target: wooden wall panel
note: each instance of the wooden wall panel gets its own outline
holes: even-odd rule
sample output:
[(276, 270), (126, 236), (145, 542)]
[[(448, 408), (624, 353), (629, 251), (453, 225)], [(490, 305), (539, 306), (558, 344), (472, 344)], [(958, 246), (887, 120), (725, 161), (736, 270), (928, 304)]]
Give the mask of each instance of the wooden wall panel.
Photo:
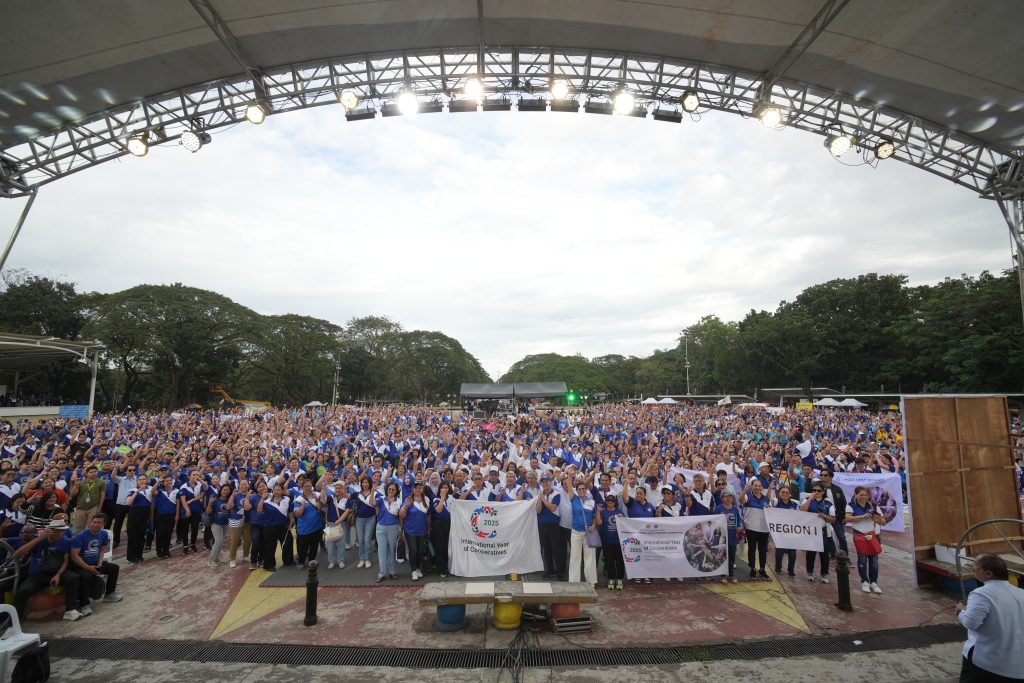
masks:
[[(970, 525), (992, 518), (1021, 518), (1020, 500), (1015, 486), (1006, 397), (997, 396), (973, 397), (937, 397), (903, 398), (909, 493), (915, 554), (918, 559), (934, 557), (934, 544), (955, 545), (961, 535)], [(980, 552), (1006, 552), (1005, 543), (994, 530), (980, 530), (972, 533), (968, 550), (973, 554)], [(923, 584), (930, 580), (919, 571), (919, 578)]]

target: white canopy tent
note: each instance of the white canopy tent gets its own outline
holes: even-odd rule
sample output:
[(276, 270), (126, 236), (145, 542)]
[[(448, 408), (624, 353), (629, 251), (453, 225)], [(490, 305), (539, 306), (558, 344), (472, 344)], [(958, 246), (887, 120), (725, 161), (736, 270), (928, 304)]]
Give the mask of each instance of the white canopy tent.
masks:
[(866, 407), (867, 404), (861, 402), (856, 399), (852, 398), (848, 398), (839, 402), (837, 405), (841, 407), (851, 407), (855, 408)]
[(317, 407), (325, 405), (325, 404), (317, 400), (314, 400), (305, 404), (304, 403), (304, 407)]
[(841, 406), (840, 402), (830, 397), (826, 397), (813, 402), (813, 406), (826, 407), (832, 407)]
[(656, 403), (668, 405), (673, 404), (677, 404), (678, 402), (670, 397), (665, 397), (660, 400)]
[(654, 405), (659, 404), (659, 401), (653, 397), (649, 397), (649, 398), (643, 400), (641, 404), (648, 405)]

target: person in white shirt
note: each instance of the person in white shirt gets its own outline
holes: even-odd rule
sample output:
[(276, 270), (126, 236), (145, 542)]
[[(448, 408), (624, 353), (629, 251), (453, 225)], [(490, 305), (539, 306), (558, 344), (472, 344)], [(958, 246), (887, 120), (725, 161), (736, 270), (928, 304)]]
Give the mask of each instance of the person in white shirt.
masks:
[(955, 608), (958, 622), (968, 630), (968, 636), (964, 645), (960, 681), (968, 683), (996, 683), (1006, 681), (1024, 681), (1024, 649), (1019, 640), (1024, 630), (1024, 591), (1010, 584), (1006, 562), (997, 555), (985, 554), (975, 558), (975, 579), (985, 584), (970, 593), (967, 603), (958, 602)]

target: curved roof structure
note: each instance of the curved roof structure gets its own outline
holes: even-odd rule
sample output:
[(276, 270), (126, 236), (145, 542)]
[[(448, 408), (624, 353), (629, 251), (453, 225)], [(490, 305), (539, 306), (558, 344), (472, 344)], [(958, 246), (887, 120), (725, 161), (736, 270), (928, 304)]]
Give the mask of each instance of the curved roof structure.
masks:
[(1024, 146), (1024, 67), (1017, 53), (1024, 8), (1015, 0), (966, 3), (959, 0), (469, 0), (179, 0), (124, 2), (118, 0), (15, 0), (5, 5), (5, 29), (0, 40), (0, 194), (10, 195), (126, 153), (128, 138), (145, 134), (150, 144), (175, 140), (187, 128), (209, 130), (243, 120), (246, 104), (257, 100), (272, 113), (336, 102), (342, 89), (352, 89), (360, 102), (349, 118), (385, 114), (401, 89), (413, 89), (440, 110), (452, 111), (460, 87), (473, 73), (485, 76), (485, 109), (528, 100), (557, 77), (566, 79), (577, 102), (598, 114), (617, 87), (634, 91), (639, 111), (669, 122), (685, 118), (678, 97), (691, 89), (700, 96), (701, 107), (749, 115), (767, 101), (783, 107), (784, 123), (825, 134), (842, 130), (869, 148), (885, 138), (896, 142), (896, 157), (983, 193), (998, 174), (1012, 196), (1021, 193), (1020, 157)]

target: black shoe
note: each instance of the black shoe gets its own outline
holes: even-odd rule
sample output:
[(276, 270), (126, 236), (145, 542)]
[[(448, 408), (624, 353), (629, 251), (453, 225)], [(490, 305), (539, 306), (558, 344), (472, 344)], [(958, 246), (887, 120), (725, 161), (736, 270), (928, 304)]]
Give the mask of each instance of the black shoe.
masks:
[(752, 569), (750, 572), (749, 577), (751, 580), (755, 580), (757, 577), (755, 570)]
[(776, 575), (780, 575), (782, 573), (782, 569), (781, 566), (776, 566), (774, 570)]
[(793, 571), (789, 571), (788, 574), (789, 577), (795, 577), (795, 572)]
[(198, 553), (197, 547), (194, 544), (189, 546), (191, 552), (194, 553)]
[(770, 580), (770, 578), (766, 572), (766, 571), (762, 569), (758, 573), (759, 578), (763, 580)]

